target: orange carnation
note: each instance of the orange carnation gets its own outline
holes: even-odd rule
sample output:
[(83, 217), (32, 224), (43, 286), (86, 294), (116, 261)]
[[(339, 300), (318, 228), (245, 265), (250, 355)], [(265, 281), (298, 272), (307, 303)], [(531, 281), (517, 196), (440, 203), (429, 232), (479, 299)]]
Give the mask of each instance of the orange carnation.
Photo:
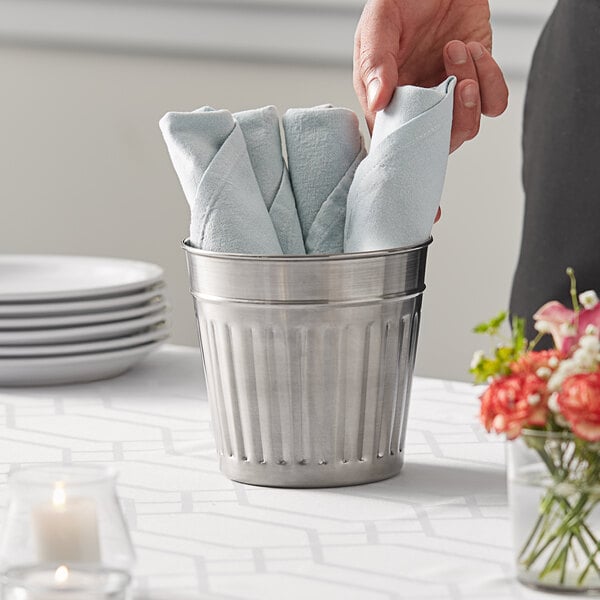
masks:
[(522, 429), (531, 426), (542, 426), (546, 424), (548, 391), (544, 380), (531, 373), (521, 373), (494, 380), (485, 391), (481, 397), (480, 419), (487, 431), (493, 430), (498, 433), (506, 433), (508, 439), (514, 439), (521, 433)]
[(574, 433), (581, 438), (590, 442), (600, 441), (600, 372), (571, 375), (563, 383), (557, 401), (561, 412), (570, 424)]
[(536, 374), (539, 368), (547, 368), (554, 370), (558, 364), (558, 362), (564, 358), (564, 355), (556, 349), (551, 350), (535, 351), (531, 351), (524, 354), (516, 361), (510, 364), (511, 373), (516, 374)]

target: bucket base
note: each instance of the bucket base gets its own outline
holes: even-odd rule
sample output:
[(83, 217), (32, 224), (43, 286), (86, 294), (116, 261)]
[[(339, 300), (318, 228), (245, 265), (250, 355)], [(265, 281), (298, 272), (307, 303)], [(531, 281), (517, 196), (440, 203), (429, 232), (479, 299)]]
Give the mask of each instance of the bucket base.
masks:
[(316, 488), (349, 486), (370, 483), (386, 479), (397, 475), (403, 466), (404, 458), (403, 453), (387, 455), (375, 459), (351, 460), (345, 462), (339, 461), (323, 464), (315, 464), (308, 462), (303, 462), (280, 464), (256, 463), (249, 461), (241, 461), (237, 458), (220, 456), (220, 468), (222, 473), (232, 480), (247, 484), (271, 487), (294, 488)]

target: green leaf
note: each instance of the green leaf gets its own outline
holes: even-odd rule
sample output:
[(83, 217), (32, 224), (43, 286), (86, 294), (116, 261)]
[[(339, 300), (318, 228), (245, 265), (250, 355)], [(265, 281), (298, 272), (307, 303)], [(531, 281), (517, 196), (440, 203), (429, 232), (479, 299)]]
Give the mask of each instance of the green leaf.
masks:
[(506, 319), (507, 315), (507, 311), (501, 311), (496, 317), (490, 320), (490, 325), (493, 329), (497, 330), (503, 324)]
[(484, 357), (476, 367), (470, 369), (470, 373), (474, 376), (475, 383), (486, 383), (490, 377), (494, 377), (498, 375), (504, 375), (509, 374), (508, 363), (503, 360), (501, 360), (497, 357), (492, 358), (488, 357)]
[(475, 326), (473, 330), (474, 333), (488, 334), (493, 336), (497, 333), (499, 328), (504, 322), (507, 316), (506, 311), (502, 311), (495, 317), (494, 317), (487, 322), (481, 323)]
[(512, 316), (512, 338), (514, 350), (517, 357), (526, 350), (527, 346), (527, 340), (525, 337), (525, 319), (521, 318), (517, 316)]
[(479, 333), (483, 334), (488, 332), (489, 328), (489, 324), (487, 323), (481, 323), (477, 325), (476, 325), (473, 330), (474, 333)]
[(496, 348), (495, 354), (498, 361), (502, 363), (509, 362), (513, 360), (514, 354), (513, 347), (509, 346), (501, 346)]
[[(491, 377), (499, 375), (507, 375), (511, 373), (510, 365), (520, 357), (527, 350), (527, 341), (525, 337), (525, 320), (517, 317), (512, 317), (512, 333), (510, 341), (504, 339), (502, 343), (496, 346), (491, 357), (484, 356), (469, 372), (473, 375), (476, 383), (484, 383)], [(498, 336), (499, 330), (507, 319), (507, 311), (502, 311), (487, 322), (478, 324), (472, 331), (487, 334), (493, 338)]]

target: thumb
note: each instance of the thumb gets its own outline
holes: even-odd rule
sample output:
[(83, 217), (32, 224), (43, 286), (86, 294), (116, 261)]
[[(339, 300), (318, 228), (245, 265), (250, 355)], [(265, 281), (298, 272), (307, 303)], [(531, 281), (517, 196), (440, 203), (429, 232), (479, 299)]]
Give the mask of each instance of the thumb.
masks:
[(367, 99), (367, 107), (370, 112), (375, 112), (383, 109), (389, 104), (397, 84), (398, 78), (398, 68), (395, 60), (390, 54), (382, 56), (375, 56), (371, 65), (367, 61), (363, 62), (363, 68), (362, 79), (365, 84)]
[(397, 71), (398, 67), (395, 58), (390, 54), (377, 54), (365, 54), (360, 67), (361, 80), (365, 88), (367, 104), (367, 111), (374, 112), (384, 109), (389, 103), (398, 81)]
[(391, 15), (372, 9), (367, 5), (358, 28), (355, 43), (354, 72), (354, 79), (355, 89), (368, 116), (388, 105), (398, 81), (398, 58), (400, 34), (397, 25)]

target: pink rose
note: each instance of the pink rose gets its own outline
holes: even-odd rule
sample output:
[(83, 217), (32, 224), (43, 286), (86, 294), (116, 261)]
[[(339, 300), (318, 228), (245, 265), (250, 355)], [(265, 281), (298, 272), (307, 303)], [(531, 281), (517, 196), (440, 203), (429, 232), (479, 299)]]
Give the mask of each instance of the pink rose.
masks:
[(573, 432), (582, 439), (591, 442), (600, 441), (600, 372), (572, 375), (563, 382), (557, 401), (562, 414), (570, 424)]

